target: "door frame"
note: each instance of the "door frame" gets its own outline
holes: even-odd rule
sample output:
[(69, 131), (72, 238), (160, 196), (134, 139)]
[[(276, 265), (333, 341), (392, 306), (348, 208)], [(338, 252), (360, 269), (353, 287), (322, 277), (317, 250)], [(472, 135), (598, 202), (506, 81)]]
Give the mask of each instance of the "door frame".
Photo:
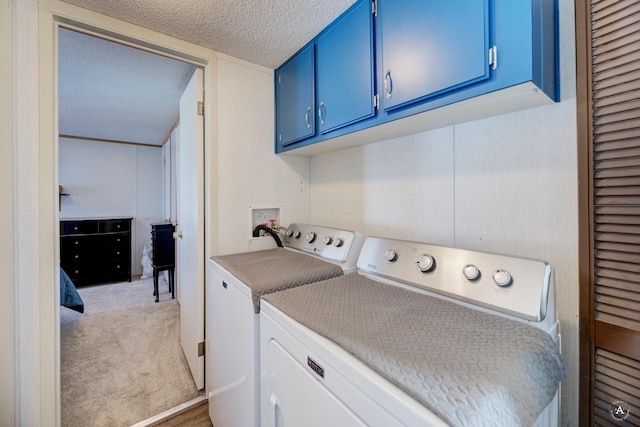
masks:
[(593, 425), (592, 415), (594, 379), (592, 374), (595, 364), (592, 349), (595, 339), (595, 330), (593, 320), (594, 304), (593, 297), (593, 254), (592, 227), (594, 216), (592, 208), (591, 167), (592, 161), (590, 131), (592, 124), (590, 111), (591, 101), (591, 69), (588, 59), (590, 55), (590, 44), (586, 37), (590, 32), (590, 12), (587, 0), (575, 0), (576, 52), (577, 146), (579, 229), (578, 242), (579, 322), (579, 408), (578, 412), (580, 425)]
[[(204, 228), (199, 234), (204, 239), (205, 257), (217, 247), (217, 239), (211, 230), (215, 230), (215, 217), (211, 218), (206, 213), (211, 212), (216, 203), (217, 192), (212, 184), (215, 174), (216, 133), (212, 131), (215, 127), (215, 75), (216, 53), (209, 49), (111, 18), (56, 0), (39, 2), (39, 85), (40, 92), (39, 115), (40, 130), (39, 137), (39, 205), (40, 229), (38, 235), (39, 246), (37, 261), (40, 273), (39, 292), (42, 309), (39, 324), (41, 328), (39, 341), (41, 352), (37, 356), (40, 367), (40, 420), (54, 419), (56, 426), (60, 425), (60, 332), (59, 321), (60, 311), (59, 276), (57, 272), (59, 256), (58, 171), (58, 89), (57, 85), (58, 43), (58, 28), (62, 26), (200, 66), (204, 69), (205, 100), (210, 104), (205, 110), (204, 163)], [(207, 276), (202, 270), (203, 282)]]

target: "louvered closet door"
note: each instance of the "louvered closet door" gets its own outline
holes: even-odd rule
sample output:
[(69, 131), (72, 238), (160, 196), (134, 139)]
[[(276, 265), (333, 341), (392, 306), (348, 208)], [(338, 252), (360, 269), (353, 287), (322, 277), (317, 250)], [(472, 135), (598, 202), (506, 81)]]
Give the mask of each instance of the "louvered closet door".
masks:
[(594, 407), (593, 419), (595, 425), (621, 425), (617, 418), (626, 418), (624, 425), (640, 425), (640, 1), (591, 0), (592, 103), (593, 197), (593, 282), (591, 287), (593, 302), (592, 325), (595, 336), (592, 345), (594, 367), (592, 392)]

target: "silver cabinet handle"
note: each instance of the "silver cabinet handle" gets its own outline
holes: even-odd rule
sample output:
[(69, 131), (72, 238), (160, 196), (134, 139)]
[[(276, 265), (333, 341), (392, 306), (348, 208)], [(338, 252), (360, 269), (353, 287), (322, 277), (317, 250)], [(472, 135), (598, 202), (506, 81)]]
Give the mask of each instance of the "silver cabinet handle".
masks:
[(309, 105), (305, 113), (305, 120), (307, 127), (307, 128), (311, 128), (311, 124), (309, 120), (309, 114), (311, 110), (311, 108)]
[(325, 123), (324, 114), (324, 102), (321, 102), (318, 110), (319, 118), (322, 125)]
[(392, 97), (392, 91), (393, 89), (392, 84), (391, 71), (392, 70), (388, 69), (385, 71), (384, 80), (384, 87), (386, 94), (386, 98), (389, 99)]

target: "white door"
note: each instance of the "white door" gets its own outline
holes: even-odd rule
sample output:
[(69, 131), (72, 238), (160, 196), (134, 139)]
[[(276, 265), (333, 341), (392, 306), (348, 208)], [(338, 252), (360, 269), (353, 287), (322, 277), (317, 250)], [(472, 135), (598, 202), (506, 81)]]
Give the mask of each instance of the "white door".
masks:
[(204, 389), (204, 356), (202, 346), (204, 342), (204, 175), (203, 167), (204, 152), (204, 117), (200, 115), (198, 103), (203, 101), (203, 70), (197, 69), (180, 100), (180, 115), (178, 144), (176, 148), (177, 204), (176, 248), (177, 265), (176, 272), (180, 306), (180, 334), (182, 347), (198, 389)]

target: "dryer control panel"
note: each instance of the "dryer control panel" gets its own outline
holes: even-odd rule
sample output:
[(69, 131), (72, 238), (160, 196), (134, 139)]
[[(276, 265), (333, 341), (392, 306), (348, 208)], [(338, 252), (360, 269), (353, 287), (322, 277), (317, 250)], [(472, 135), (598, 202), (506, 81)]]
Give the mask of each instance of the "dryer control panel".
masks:
[(519, 257), (416, 242), (374, 237), (370, 237), (364, 242), (358, 262), (358, 272), (376, 276), (415, 290), (443, 296), (455, 301), (505, 314), (533, 322), (555, 322), (554, 270), (547, 262)]

